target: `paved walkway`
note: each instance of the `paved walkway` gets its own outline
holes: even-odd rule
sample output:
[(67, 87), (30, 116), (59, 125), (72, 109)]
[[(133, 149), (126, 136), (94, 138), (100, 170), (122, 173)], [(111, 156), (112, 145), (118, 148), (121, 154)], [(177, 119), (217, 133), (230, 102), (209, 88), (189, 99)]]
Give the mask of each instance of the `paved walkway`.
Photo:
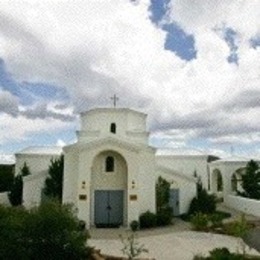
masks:
[[(244, 242), (245, 240), (246, 244), (260, 252), (260, 218), (250, 215), (245, 215), (245, 216), (247, 220), (256, 224), (256, 227), (249, 231), (247, 235), (244, 238)], [(232, 217), (228, 219), (227, 219), (223, 222), (227, 222), (232, 221), (239, 218), (240, 217), (242, 213), (233, 209), (229, 208), (222, 204), (218, 204), (218, 209), (223, 211), (231, 213)]]
[[(136, 232), (138, 236), (138, 237), (142, 237), (153, 236), (178, 232), (191, 230), (191, 226), (190, 223), (182, 221), (183, 220), (175, 218), (177, 219), (174, 220), (174, 225), (158, 228), (154, 228), (147, 230), (141, 230)], [(120, 235), (126, 233), (126, 228), (117, 228), (113, 229), (99, 228), (91, 228), (90, 231), (89, 230), (92, 239), (118, 239)]]
[[(231, 218), (225, 219), (224, 222), (229, 222), (239, 218), (243, 213), (234, 209), (232, 209), (228, 207), (222, 203), (217, 205), (217, 210), (223, 211), (231, 214)], [(258, 217), (251, 215), (246, 214), (245, 216), (248, 221), (258, 221), (260, 220), (259, 217)]]
[[(209, 251), (217, 247), (227, 247), (233, 252), (241, 252), (243, 241), (234, 237), (209, 233), (193, 232), (191, 229), (190, 224), (179, 219), (175, 219), (174, 225), (166, 227), (146, 230), (143, 230), (136, 232), (139, 245), (143, 244), (145, 248), (149, 250), (149, 254), (144, 254), (141, 256), (154, 258), (158, 260), (189, 260), (193, 259), (194, 255), (207, 255)], [(111, 229), (96, 229), (94, 228), (90, 230), (91, 239), (89, 241), (89, 245), (101, 250), (102, 253), (112, 255), (123, 256), (122, 251), (123, 245), (119, 238), (119, 234), (126, 238), (131, 232), (125, 228)], [(222, 204), (218, 205), (218, 210), (220, 210), (231, 213), (232, 217), (224, 221), (226, 222), (231, 221), (240, 217), (242, 213), (229, 208), (228, 208)], [(260, 238), (260, 229), (256, 229), (249, 237), (249, 244), (254, 246), (254, 248), (258, 249)], [(260, 256), (259, 252), (246, 246), (246, 252), (252, 254)], [(256, 221), (259, 219), (253, 216), (246, 215), (246, 219), (252, 221)]]
[[(204, 233), (188, 231), (181, 231), (181, 232), (162, 234), (146, 236), (137, 238), (139, 245), (144, 245), (144, 248), (148, 249), (149, 253), (141, 256), (146, 257), (154, 258), (158, 260), (192, 260), (195, 255), (207, 255), (209, 251), (217, 247), (225, 247), (229, 248), (232, 252), (237, 252), (242, 250), (241, 245), (242, 241), (236, 238), (228, 236), (219, 235), (208, 233)], [(121, 249), (123, 248), (122, 242), (118, 239), (89, 239), (89, 245), (94, 246), (99, 249), (101, 249), (102, 253), (110, 255), (123, 256)], [(256, 250), (250, 250), (247, 246), (246, 252), (251, 254), (260, 255)], [(121, 233), (124, 237), (128, 237), (127, 236), (126, 232)]]
[[(153, 258), (160, 260), (189, 260), (193, 259), (194, 255), (200, 254), (207, 255), (209, 251), (217, 247), (227, 247), (234, 252), (241, 251), (242, 240), (233, 237), (208, 233), (194, 232), (190, 230), (189, 223), (183, 221), (177, 218), (174, 225), (167, 227), (145, 230), (136, 232), (139, 245), (143, 244), (145, 248), (149, 250), (149, 254), (144, 254), (141, 256)], [(119, 238), (119, 234), (126, 238), (131, 232), (126, 230), (125, 228), (121, 228), (117, 229), (90, 229), (91, 238), (88, 244), (95, 247), (105, 254), (120, 256), (123, 256), (122, 251), (123, 245)], [(253, 254), (259, 254), (256, 250), (250, 249), (247, 246), (247, 252)]]

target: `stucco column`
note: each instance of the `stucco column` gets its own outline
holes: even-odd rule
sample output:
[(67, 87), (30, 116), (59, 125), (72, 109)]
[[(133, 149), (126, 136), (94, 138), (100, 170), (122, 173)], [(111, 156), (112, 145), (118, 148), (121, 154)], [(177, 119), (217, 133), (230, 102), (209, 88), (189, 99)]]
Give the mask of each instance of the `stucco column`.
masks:
[(90, 187), (91, 165), (86, 158), (87, 158), (84, 152), (80, 154), (79, 163), (79, 169), (78, 190), (78, 195), (77, 199), (78, 211), (78, 218), (85, 221), (86, 223), (86, 227), (89, 228), (90, 226)]
[(128, 210), (127, 219), (127, 225), (128, 227), (133, 220), (137, 220), (138, 222), (139, 216), (139, 199), (140, 201), (139, 194), (139, 188), (140, 184), (138, 179), (138, 175), (136, 173), (138, 170), (138, 168), (136, 164), (132, 163), (133, 164), (129, 164), (128, 170), (127, 195), (127, 206)]

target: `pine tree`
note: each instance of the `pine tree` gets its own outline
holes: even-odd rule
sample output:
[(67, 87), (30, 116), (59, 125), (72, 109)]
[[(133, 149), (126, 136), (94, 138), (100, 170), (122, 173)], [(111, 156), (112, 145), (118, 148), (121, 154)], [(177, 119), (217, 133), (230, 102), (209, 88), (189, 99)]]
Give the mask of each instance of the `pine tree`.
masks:
[(15, 175), (14, 180), (9, 193), (8, 194), (9, 199), (10, 203), (14, 206), (17, 206), (22, 204), (23, 183), (23, 177), (29, 175), (30, 173), (29, 167), (27, 166), (26, 161), (23, 166), (20, 170), (20, 172), (16, 177)]
[(260, 200), (260, 170), (259, 166), (255, 161), (251, 160), (252, 161), (249, 161), (246, 167), (246, 172), (243, 176), (242, 174), (242, 186), (245, 192), (245, 195), (250, 198)]
[(55, 198), (59, 200), (61, 203), (62, 199), (62, 195), (63, 179), (64, 159), (64, 157), (63, 155), (59, 158), (54, 160), (54, 159), (51, 160), (51, 164), (49, 167), (49, 172), (48, 170), (49, 178), (48, 176), (45, 182), (44, 193), (47, 197), (51, 198)]

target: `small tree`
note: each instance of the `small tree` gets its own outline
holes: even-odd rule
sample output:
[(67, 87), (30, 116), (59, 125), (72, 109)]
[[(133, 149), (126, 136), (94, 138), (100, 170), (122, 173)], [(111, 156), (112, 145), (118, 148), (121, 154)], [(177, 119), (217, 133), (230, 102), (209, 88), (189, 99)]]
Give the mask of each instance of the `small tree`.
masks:
[(198, 193), (197, 197), (194, 197), (191, 202), (189, 210), (189, 215), (195, 214), (195, 213), (199, 212), (207, 214), (211, 214), (215, 212), (216, 210), (216, 198), (214, 195), (208, 194), (206, 190), (204, 189), (203, 189)]
[(8, 194), (9, 199), (10, 203), (14, 206), (17, 206), (22, 204), (23, 183), (23, 177), (24, 177), (30, 174), (30, 172), (29, 168), (25, 162), (23, 166), (20, 170), (20, 172), (16, 177), (15, 175), (14, 180), (9, 193)]
[(168, 182), (160, 176), (156, 184), (156, 205), (157, 213), (161, 211), (164, 208), (168, 207), (169, 199), (170, 193), (169, 195), (170, 187), (170, 183)]
[(246, 167), (246, 171), (244, 175), (242, 175), (242, 186), (245, 192), (244, 191), (245, 196), (253, 199), (257, 199), (260, 200), (260, 170), (259, 166), (255, 161), (251, 160), (252, 161), (249, 161)]
[(45, 182), (44, 193), (47, 197), (54, 198), (58, 199), (61, 203), (62, 199), (63, 177), (64, 163), (64, 156), (62, 155), (61, 154), (60, 158), (51, 160), (51, 165), (49, 166), (49, 170), (48, 172), (49, 176), (46, 180)]
[(0, 192), (10, 191), (11, 188), (14, 180), (14, 165), (0, 165)]
[(163, 226), (171, 224), (172, 218), (172, 209), (169, 205), (170, 193), (170, 183), (164, 179), (160, 176), (156, 184), (156, 204), (157, 216), (156, 214), (157, 220), (157, 225), (159, 226)]
[(148, 253), (148, 251), (144, 246), (144, 245), (139, 243), (137, 240), (136, 234), (133, 232), (126, 238), (125, 238), (121, 235), (119, 236), (121, 241), (123, 245), (123, 249), (120, 251), (124, 252), (122, 253), (127, 256), (129, 260), (133, 260), (134, 259), (143, 253)]

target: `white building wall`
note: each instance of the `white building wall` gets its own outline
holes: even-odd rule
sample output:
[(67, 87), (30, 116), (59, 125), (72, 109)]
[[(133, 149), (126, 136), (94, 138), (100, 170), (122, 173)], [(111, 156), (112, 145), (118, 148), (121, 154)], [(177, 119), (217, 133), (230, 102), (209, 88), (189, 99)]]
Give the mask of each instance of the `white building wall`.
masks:
[(23, 191), (23, 205), (28, 208), (39, 205), (41, 201), (42, 195), (42, 190), (45, 184), (45, 179), (46, 179), (49, 167), (51, 164), (51, 160), (60, 158), (60, 155), (54, 154), (56, 155), (48, 154), (24, 154), (16, 154), (15, 176), (16, 175), (20, 174), (21, 170), (25, 162), (29, 168), (31, 174), (23, 178), (24, 182)]
[(197, 177), (200, 177), (204, 188), (208, 190), (208, 176), (209, 174), (208, 169), (207, 156), (176, 156), (168, 155), (170, 156), (165, 156), (161, 155), (163, 156), (156, 156), (156, 160), (157, 164), (166, 167), (186, 176), (193, 177), (194, 177), (194, 173), (196, 170)]
[(22, 168), (23, 168), (25, 161), (29, 169), (31, 174), (34, 175), (40, 172), (48, 170), (49, 167), (51, 163), (51, 159), (57, 159), (61, 156), (59, 155), (58, 155), (38, 154), (18, 154), (14, 155), (16, 156), (15, 175), (16, 175), (20, 173)]
[(225, 205), (227, 205), (229, 207), (234, 209), (245, 213), (251, 215), (258, 217), (260, 217), (260, 201), (258, 200), (250, 199), (237, 196), (229, 195), (225, 197)]
[(23, 203), (22, 203), (25, 208), (31, 208), (37, 206), (39, 206), (41, 202), (43, 189), (45, 185), (45, 181), (48, 174), (47, 170), (42, 172), (35, 175), (30, 175), (23, 177), (23, 195), (22, 199)]
[(171, 188), (178, 189), (179, 189), (179, 213), (182, 214), (187, 213), (189, 209), (191, 201), (196, 195), (196, 182), (184, 178), (180, 178), (180, 177), (175, 175), (174, 172), (170, 173), (170, 171), (165, 172), (164, 170), (157, 169), (157, 178), (160, 176), (165, 179), (170, 183), (171, 183)]
[(63, 203), (75, 203), (76, 200), (77, 202), (78, 190), (78, 180), (79, 160), (78, 155), (79, 154), (71, 152), (73, 153), (64, 153), (64, 166), (63, 187), (63, 195), (62, 199)]
[[(79, 142), (89, 142), (109, 136), (113, 136), (122, 139), (126, 139), (133, 142), (147, 144), (148, 140), (148, 134), (146, 131), (146, 116), (145, 114), (127, 109), (116, 109), (112, 108), (110, 109), (99, 109), (91, 110), (85, 113), (81, 113), (81, 131), (78, 132)], [(116, 134), (111, 133), (110, 130), (111, 123), (116, 123)]]
[(236, 171), (237, 170), (246, 166), (247, 162), (230, 162), (216, 161), (209, 164), (210, 169), (210, 173), (211, 187), (214, 187), (214, 184), (213, 171), (216, 169), (220, 170), (223, 182), (223, 193), (224, 199), (225, 201), (225, 196), (229, 194), (234, 194), (234, 191), (232, 191), (232, 181), (231, 183), (232, 176)]
[[(72, 186), (77, 187), (77, 194), (75, 197), (74, 203), (78, 209), (78, 214), (79, 218), (86, 221), (87, 225), (94, 225), (94, 191), (96, 188), (113, 189), (122, 184), (112, 178), (104, 183), (101, 181), (98, 185), (104, 184), (102, 187), (96, 187), (93, 181), (93, 174), (95, 174), (95, 169), (94, 164), (96, 157), (101, 155), (105, 152), (116, 152), (126, 160), (127, 170), (126, 201), (126, 222), (127, 226), (132, 220), (137, 220), (142, 212), (149, 210), (155, 212), (155, 170), (154, 150), (145, 148), (139, 150), (135, 147), (128, 144), (121, 144), (117, 142), (106, 142), (105, 140), (97, 145), (88, 146), (87, 144), (81, 145), (75, 145), (71, 147), (65, 147), (65, 157), (71, 154), (79, 154), (78, 169), (78, 181), (77, 185), (70, 183), (67, 179), (68, 187), (64, 190), (68, 190)], [(138, 200), (130, 200), (131, 195), (135, 195)], [(84, 195), (86, 199), (82, 200), (78, 199), (80, 195)], [(69, 172), (68, 166), (65, 170), (65, 177)], [(84, 188), (83, 187), (82, 183), (85, 183)]]
[(135, 188), (130, 192), (134, 193), (136, 189), (138, 194), (139, 208), (138, 216), (148, 210), (155, 213), (156, 209), (155, 196), (155, 192), (156, 174), (155, 155), (152, 153), (147, 152), (147, 153), (140, 154), (136, 159), (137, 160), (136, 165), (137, 163), (139, 170), (137, 175), (136, 173), (136, 183)]

